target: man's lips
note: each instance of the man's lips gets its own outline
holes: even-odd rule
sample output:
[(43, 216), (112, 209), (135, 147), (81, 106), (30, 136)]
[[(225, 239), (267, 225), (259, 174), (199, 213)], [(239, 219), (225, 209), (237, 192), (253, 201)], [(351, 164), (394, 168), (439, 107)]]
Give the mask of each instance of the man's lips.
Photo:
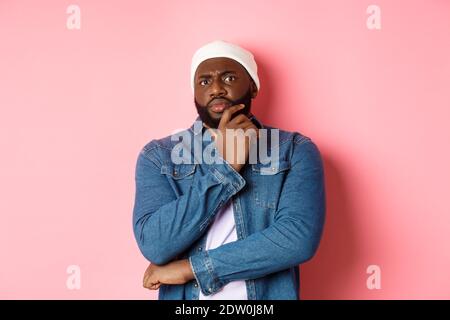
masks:
[(213, 100), (213, 101), (210, 105), (210, 110), (217, 113), (221, 113), (227, 108), (231, 106), (231, 103), (228, 101), (224, 99), (219, 99), (221, 98)]
[(216, 103), (218, 104), (213, 104), (210, 108), (213, 112), (220, 113), (222, 113), (225, 109), (229, 107), (231, 105), (228, 103)]

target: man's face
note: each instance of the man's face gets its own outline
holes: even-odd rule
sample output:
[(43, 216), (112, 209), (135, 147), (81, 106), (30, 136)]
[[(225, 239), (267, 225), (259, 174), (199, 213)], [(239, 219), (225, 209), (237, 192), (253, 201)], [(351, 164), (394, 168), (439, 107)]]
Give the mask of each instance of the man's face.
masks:
[(217, 128), (224, 111), (232, 105), (241, 104), (245, 104), (244, 108), (234, 113), (232, 117), (242, 114), (248, 115), (251, 107), (251, 101), (257, 94), (257, 87), (243, 66), (234, 60), (227, 58), (212, 58), (202, 62), (197, 69), (194, 79), (194, 99), (197, 110), (201, 120), (208, 126), (212, 128)]

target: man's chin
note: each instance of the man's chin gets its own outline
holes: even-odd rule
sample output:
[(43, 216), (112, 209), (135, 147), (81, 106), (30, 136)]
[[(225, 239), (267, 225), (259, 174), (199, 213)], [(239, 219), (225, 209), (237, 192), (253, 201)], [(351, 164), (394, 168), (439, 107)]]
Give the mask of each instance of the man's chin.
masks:
[(219, 122), (220, 124), (220, 119), (209, 118), (207, 119), (200, 119), (206, 127), (213, 128), (218, 128)]
[(210, 114), (210, 118), (213, 120), (218, 121), (220, 121), (221, 117), (222, 119), (223, 113), (215, 113), (214, 115)]

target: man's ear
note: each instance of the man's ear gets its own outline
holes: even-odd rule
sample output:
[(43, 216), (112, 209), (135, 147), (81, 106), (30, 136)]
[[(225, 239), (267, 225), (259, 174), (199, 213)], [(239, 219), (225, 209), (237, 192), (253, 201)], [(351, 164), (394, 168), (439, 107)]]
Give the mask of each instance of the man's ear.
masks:
[(253, 100), (257, 95), (258, 93), (258, 91), (257, 87), (254, 81), (252, 80), (250, 87), (251, 85), (251, 96)]

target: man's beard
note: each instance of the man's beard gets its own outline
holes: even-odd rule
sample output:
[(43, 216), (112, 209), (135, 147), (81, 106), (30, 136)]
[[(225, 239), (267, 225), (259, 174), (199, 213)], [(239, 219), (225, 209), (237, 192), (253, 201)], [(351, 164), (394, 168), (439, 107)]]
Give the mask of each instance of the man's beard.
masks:
[[(242, 97), (238, 99), (233, 101), (222, 97), (220, 98), (226, 100), (232, 105), (244, 104), (245, 106), (244, 108), (233, 113), (230, 120), (240, 114), (248, 115), (250, 113), (252, 97), (251, 96), (251, 90), (249, 89), (246, 94)], [(194, 100), (198, 114), (202, 122), (211, 128), (217, 128), (220, 122), (221, 118), (217, 119), (211, 117), (208, 111), (208, 107), (200, 105), (194, 97)]]

